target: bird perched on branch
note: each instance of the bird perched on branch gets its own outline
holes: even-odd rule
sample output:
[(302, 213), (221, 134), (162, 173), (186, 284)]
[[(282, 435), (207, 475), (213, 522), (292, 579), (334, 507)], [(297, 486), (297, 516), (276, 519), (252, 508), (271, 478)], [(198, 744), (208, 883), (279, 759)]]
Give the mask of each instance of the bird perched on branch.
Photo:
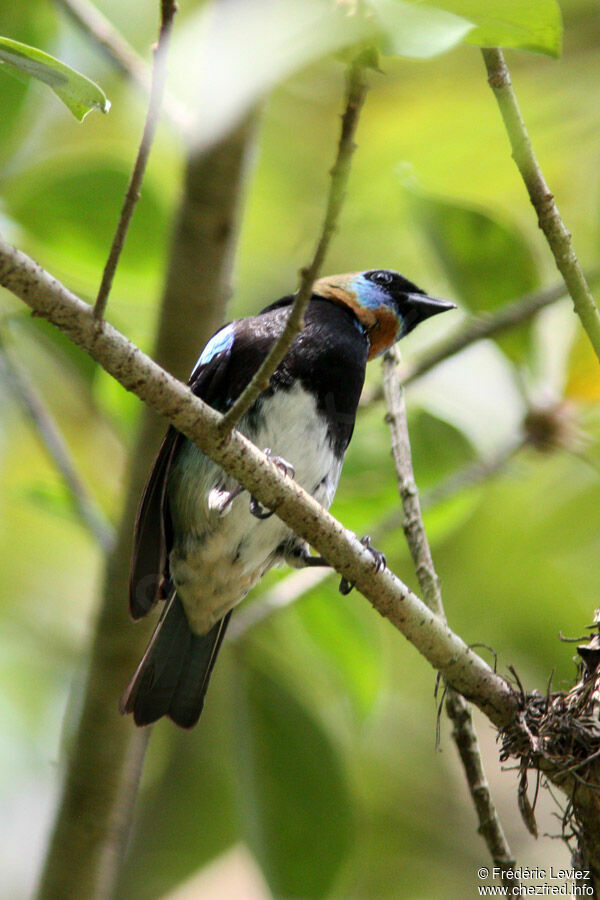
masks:
[[(132, 712), (137, 725), (146, 725), (166, 714), (181, 727), (192, 727), (200, 717), (209, 678), (233, 608), (271, 567), (286, 562), (294, 566), (327, 565), (324, 559), (310, 554), (308, 545), (253, 498), (248, 502), (240, 485), (171, 425), (161, 447), (142, 496), (136, 524), (130, 586), (130, 609), (134, 620), (146, 615), (160, 599), (166, 605), (147, 649), (121, 701), (121, 712)], [(238, 429), (267, 454), (327, 509), (332, 503), (353, 429), (367, 361), (381, 354), (425, 319), (452, 308), (454, 304), (430, 297), (395, 271), (374, 270), (321, 278), (315, 282), (305, 316), (305, 324), (263, 392), (239, 422)], [(242, 392), (284, 328), (294, 297), (289, 295), (268, 306), (256, 316), (237, 320), (221, 328), (205, 346), (188, 382), (193, 392), (214, 408), (224, 413)], [(385, 563), (383, 556), (370, 547), (378, 567)], [(342, 579), (340, 589), (345, 593), (352, 587)]]

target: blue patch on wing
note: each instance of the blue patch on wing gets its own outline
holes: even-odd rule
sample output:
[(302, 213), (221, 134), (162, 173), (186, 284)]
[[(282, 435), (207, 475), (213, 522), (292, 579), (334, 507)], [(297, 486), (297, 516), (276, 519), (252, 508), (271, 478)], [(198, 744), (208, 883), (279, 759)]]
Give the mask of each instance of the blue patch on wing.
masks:
[(217, 354), (229, 351), (233, 345), (235, 333), (234, 323), (230, 323), (215, 334), (209, 341), (204, 348), (191, 374), (190, 381), (196, 375), (198, 368), (210, 362)]

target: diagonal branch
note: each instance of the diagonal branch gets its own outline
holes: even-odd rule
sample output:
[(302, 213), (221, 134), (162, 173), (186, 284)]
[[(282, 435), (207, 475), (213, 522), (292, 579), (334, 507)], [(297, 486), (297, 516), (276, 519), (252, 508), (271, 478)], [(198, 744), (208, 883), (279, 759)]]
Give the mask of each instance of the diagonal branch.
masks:
[(249, 384), (224, 416), (221, 428), (224, 435), (228, 434), (250, 408), (259, 395), (268, 387), (271, 377), (289, 349), (294, 339), (303, 328), (305, 311), (311, 296), (312, 286), (318, 275), (332, 238), (337, 228), (337, 223), (343, 204), (350, 171), (351, 159), (355, 148), (354, 139), (361, 111), (368, 88), (363, 60), (359, 57), (349, 64), (347, 75), (347, 90), (345, 111), (342, 117), (342, 124), (336, 160), (331, 171), (331, 179), (325, 215), (320, 237), (311, 263), (301, 271), (300, 285), (283, 331)]
[[(419, 495), (414, 476), (404, 393), (397, 374), (398, 353), (393, 347), (383, 358), (384, 388), (388, 411), (386, 419), (390, 428), (393, 455), (397, 474), (399, 491), (405, 516), (403, 526), (425, 603), (445, 620), (440, 584), (435, 568), (421, 512)], [(513, 869), (515, 862), (505, 837), (488, 785), (469, 705), (462, 696), (450, 687), (447, 694), (447, 711), (454, 725), (453, 735), (465, 772), (479, 822), (479, 828), (495, 864), (504, 871)], [(512, 879), (504, 883), (509, 887), (514, 883)]]
[(98, 323), (91, 308), (23, 253), (0, 238), (0, 283), (19, 297), (37, 313), (59, 327), (125, 387), (166, 418), (248, 490), (259, 502), (273, 510), (297, 534), (306, 540), (348, 580), (353, 582), (378, 611), (400, 630), (451, 685), (474, 701), (499, 728), (515, 718), (519, 699), (508, 683), (499, 676), (452, 631), (442, 619), (431, 611), (389, 570), (375, 571), (371, 554), (354, 535), (340, 524), (297, 484), (286, 477), (262, 452), (236, 431), (224, 439), (221, 428), (222, 416), (195, 396), (189, 388), (169, 375), (107, 322)]
[(511, 145), (513, 158), (520, 172), (537, 215), (539, 224), (544, 233), (555, 259), (556, 264), (564, 279), (578, 315), (596, 353), (600, 360), (600, 314), (590, 290), (572, 245), (571, 236), (564, 223), (541, 170), (530, 140), (516, 97), (502, 51), (498, 48), (482, 49), (490, 86), (495, 94)]
[(23, 369), (13, 357), (4, 343), (4, 339), (0, 335), (0, 371), (4, 376), (24, 411), (33, 423), (39, 437), (60, 474), (69, 492), (74, 507), (80, 519), (97, 541), (105, 552), (111, 551), (115, 538), (114, 530), (89, 492), (78, 472), (55, 420)]
[(149, 103), (142, 138), (107, 261), (104, 270), (94, 309), (94, 315), (99, 321), (103, 318), (115, 273), (135, 207), (140, 195), (140, 190), (159, 119), (161, 105), (166, 79), (167, 50), (174, 17), (177, 8), (174, 0), (161, 0), (161, 22), (158, 39), (154, 52), (154, 59)]

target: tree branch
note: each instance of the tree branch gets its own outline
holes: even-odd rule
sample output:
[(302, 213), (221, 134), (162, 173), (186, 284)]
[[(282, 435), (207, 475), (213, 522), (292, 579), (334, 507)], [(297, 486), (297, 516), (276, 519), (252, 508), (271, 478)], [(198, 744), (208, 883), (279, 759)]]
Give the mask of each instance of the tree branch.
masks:
[[(418, 490), (415, 482), (404, 395), (397, 374), (398, 353), (393, 347), (385, 354), (383, 362), (383, 381), (388, 413), (386, 417), (390, 430), (392, 447), (404, 515), (403, 527), (425, 603), (441, 618), (445, 620), (445, 616), (439, 579), (436, 572), (421, 512)], [(473, 725), (470, 707), (464, 698), (450, 687), (448, 691), (447, 710), (454, 725), (453, 735), (463, 766), (479, 822), (479, 828), (494, 862), (505, 871), (514, 867), (514, 859), (507, 842), (486, 780), (476, 733)], [(512, 879), (504, 883), (509, 887), (514, 883)]]
[(0, 369), (22, 408), (32, 422), (40, 439), (61, 476), (71, 497), (74, 508), (81, 521), (98, 542), (104, 551), (108, 553), (114, 544), (115, 536), (114, 530), (94, 500), (80, 476), (57, 424), (44, 402), (25, 372), (6, 347), (3, 338), (0, 334)]
[(248, 385), (223, 417), (221, 431), (223, 435), (228, 434), (250, 408), (259, 395), (268, 387), (271, 377), (284, 357), (296, 336), (303, 328), (305, 311), (311, 296), (312, 286), (318, 275), (332, 238), (337, 228), (337, 223), (343, 204), (350, 171), (351, 159), (355, 148), (354, 137), (368, 88), (363, 60), (359, 57), (349, 64), (347, 74), (347, 95), (336, 159), (331, 172), (331, 179), (325, 215), (320, 237), (311, 263), (301, 271), (300, 285), (283, 331)]
[(188, 387), (177, 381), (106, 322), (98, 323), (91, 308), (23, 253), (0, 239), (0, 283), (18, 296), (40, 315), (57, 325), (125, 387), (165, 417), (240, 483), (265, 506), (273, 510), (294, 532), (308, 541), (387, 618), (400, 630), (453, 687), (474, 701), (498, 727), (512, 720), (517, 710), (518, 698), (508, 683), (499, 676), (434, 614), (388, 569), (375, 573), (372, 556), (356, 537), (338, 522), (298, 485), (284, 476), (267, 457), (238, 432), (223, 439), (221, 427), (222, 416), (195, 396)]
[(158, 40), (154, 52), (154, 56), (150, 96), (143, 134), (116, 230), (103, 274), (94, 308), (94, 315), (99, 321), (103, 318), (115, 273), (135, 207), (140, 195), (140, 190), (159, 119), (162, 99), (166, 78), (167, 50), (174, 17), (177, 8), (174, 0), (161, 0), (161, 21)]
[(573, 248), (570, 234), (563, 222), (551, 192), (544, 178), (534, 151), (511, 83), (510, 76), (502, 51), (497, 48), (481, 50), (488, 74), (488, 81), (496, 97), (512, 149), (513, 158), (520, 172), (537, 215), (539, 224), (544, 233), (555, 259), (556, 264), (564, 279), (578, 315), (596, 353), (600, 360), (600, 314), (590, 290)]

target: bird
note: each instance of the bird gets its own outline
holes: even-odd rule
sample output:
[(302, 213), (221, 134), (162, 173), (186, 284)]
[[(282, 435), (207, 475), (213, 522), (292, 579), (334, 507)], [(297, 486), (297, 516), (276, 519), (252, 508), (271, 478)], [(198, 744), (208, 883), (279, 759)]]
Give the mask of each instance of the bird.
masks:
[[(242, 486), (171, 425), (158, 453), (141, 498), (135, 526), (130, 579), (130, 611), (134, 620), (146, 615), (161, 600), (165, 606), (139, 666), (121, 698), (120, 712), (132, 713), (137, 726), (149, 725), (165, 715), (181, 728), (192, 728), (200, 717), (210, 677), (233, 609), (271, 567), (287, 563), (297, 568), (328, 563), (310, 552), (310, 546), (253, 498), (245, 498)], [(427, 318), (454, 308), (456, 304), (430, 296), (394, 270), (379, 269), (322, 277), (313, 283), (302, 328), (264, 390), (238, 423), (238, 429), (328, 510), (335, 497), (345, 453), (351, 439), (368, 360), (378, 357)], [(296, 295), (290, 294), (268, 305), (256, 315), (231, 321), (216, 332), (204, 347), (187, 383), (195, 395), (224, 414), (246, 387), (284, 328)], [(364, 538), (379, 569), (386, 559)], [(353, 587), (342, 578), (340, 590), (345, 594)]]

